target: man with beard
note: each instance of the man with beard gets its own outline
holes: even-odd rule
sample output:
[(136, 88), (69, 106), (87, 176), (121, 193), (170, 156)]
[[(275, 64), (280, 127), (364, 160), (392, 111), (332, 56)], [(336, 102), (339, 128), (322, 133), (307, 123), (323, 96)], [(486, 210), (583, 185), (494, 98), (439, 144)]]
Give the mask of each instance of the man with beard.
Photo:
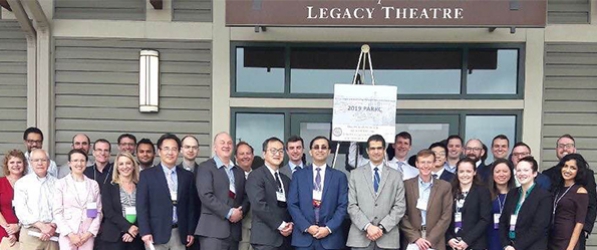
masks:
[[(235, 156), (237, 165), (243, 170), (245, 174), (246, 179), (252, 171), (252, 166), (254, 158), (254, 148), (244, 141), (240, 141), (236, 146), (236, 151)], [(250, 244), (251, 231), (252, 217), (252, 213), (250, 210), (243, 219), (242, 222), (242, 238), (239, 244), (239, 250), (251, 250), (253, 249)]]
[(483, 162), (481, 157), (485, 154), (485, 150), (483, 148), (483, 144), (480, 140), (475, 138), (476, 139), (471, 139), (467, 141), (466, 146), (464, 152), (465, 152), (465, 156), (475, 161), (476, 163), (476, 170), (477, 174), (480, 178), (481, 181), (486, 182), (489, 175), (489, 169)]
[[(34, 171), (30, 159), (32, 151), (36, 149), (42, 149), (43, 141), (44, 139), (42, 131), (36, 127), (29, 127), (24, 131), (23, 137), (24, 143), (27, 149), (25, 156), (28, 162), (28, 167), (27, 174), (32, 174)], [(56, 163), (50, 159), (49, 164), (46, 172), (54, 177), (58, 177), (58, 169)]]
[[(82, 151), (87, 155), (89, 154), (90, 144), (90, 140), (89, 138), (86, 134), (80, 133), (73, 136), (72, 140), (71, 149), (78, 149)], [(58, 179), (62, 178), (70, 173), (70, 166), (66, 163), (58, 168)], [(86, 164), (87, 164), (87, 167), (91, 167), (93, 165), (91, 161), (88, 160)]]
[[(587, 184), (586, 188), (589, 196), (589, 204), (584, 224), (580, 238), (578, 242), (579, 250), (583, 250), (586, 249), (586, 241), (592, 231), (595, 220), (597, 216), (597, 200), (596, 185), (594, 175), (594, 171), (587, 167), (585, 175), (585, 180)], [(565, 134), (558, 138), (556, 145), (556, 155), (559, 161), (566, 155), (569, 154), (576, 153), (575, 140), (571, 135)], [(556, 165), (542, 172), (551, 179), (551, 183), (555, 186), (561, 177), (561, 173), (562, 165), (556, 163)]]
[(139, 163), (139, 167), (140, 171), (153, 167), (153, 164), (155, 156), (155, 150), (154, 145), (151, 141), (150, 139), (144, 138), (143, 139), (139, 141), (136, 148), (136, 152), (137, 160)]

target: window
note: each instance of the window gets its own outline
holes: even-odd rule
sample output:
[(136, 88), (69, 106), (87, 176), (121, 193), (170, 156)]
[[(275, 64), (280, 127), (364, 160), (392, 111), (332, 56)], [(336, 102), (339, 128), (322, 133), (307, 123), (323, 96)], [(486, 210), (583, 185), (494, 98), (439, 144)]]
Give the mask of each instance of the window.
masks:
[(274, 136), (284, 140), (284, 114), (272, 113), (236, 113), (235, 140), (235, 144), (242, 140), (250, 144), (254, 149), (254, 155), (261, 155), (262, 149), (262, 144), (266, 138)]
[[(398, 86), (398, 95), (402, 98), (452, 98), (456, 99), (467, 98), (508, 98), (523, 99), (520, 76), (524, 73), (519, 68), (524, 54), (522, 45), (395, 45), (371, 44), (371, 54), (376, 84)], [(233, 45), (235, 56), (233, 83), (233, 96), (269, 97), (323, 97), (328, 98), (333, 95), (333, 85), (339, 83), (351, 84), (359, 58), (360, 45), (342, 44), (319, 45), (305, 44), (291, 44), (266, 46), (262, 44)], [(362, 78), (366, 84), (372, 82), (368, 71)]]
[(487, 147), (487, 158), (485, 161), (486, 164), (493, 162), (493, 155), (491, 151), (491, 144), (493, 139), (496, 135), (503, 134), (507, 136), (510, 142), (509, 145), (509, 151), (510, 153), (513, 145), (517, 140), (516, 135), (517, 126), (516, 121), (517, 120), (515, 115), (466, 115), (465, 123), (466, 131), (465, 130), (466, 140), (474, 138), (480, 139)]

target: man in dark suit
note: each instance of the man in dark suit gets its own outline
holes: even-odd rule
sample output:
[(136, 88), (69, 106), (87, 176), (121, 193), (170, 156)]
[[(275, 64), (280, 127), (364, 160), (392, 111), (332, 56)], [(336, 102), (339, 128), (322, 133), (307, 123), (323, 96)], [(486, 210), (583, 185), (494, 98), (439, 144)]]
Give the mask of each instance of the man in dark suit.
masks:
[[(594, 171), (587, 167), (585, 176), (587, 185), (585, 188), (587, 189), (589, 198), (589, 204), (582, 232), (579, 241), (579, 249), (582, 250), (586, 249), (586, 241), (592, 231), (595, 220), (597, 216), (597, 197), (596, 184), (594, 176)], [(556, 146), (556, 154), (559, 161), (567, 154), (576, 153), (575, 140), (570, 134), (566, 134), (557, 139)], [(542, 172), (543, 174), (549, 177), (553, 186), (557, 185), (561, 178), (561, 166), (557, 165)]]
[(444, 143), (437, 142), (432, 144), (429, 148), (435, 155), (435, 159), (434, 168), (432, 171), (432, 177), (451, 183), (454, 178), (455, 178), (455, 174), (450, 172), (446, 169), (447, 165), (446, 160), (448, 154), (448, 150)]
[(197, 173), (197, 188), (201, 202), (202, 202), (201, 213), (195, 234), (199, 236), (200, 245), (202, 249), (232, 250), (236, 250), (241, 239), (241, 221), (244, 215), (250, 208), (245, 191), (245, 179), (243, 171), (235, 165), (231, 160), (231, 156), (234, 149), (234, 145), (232, 139), (228, 133), (220, 132), (215, 136), (213, 147), (215, 153), (214, 157), (200, 164)]
[(198, 140), (195, 136), (189, 135), (185, 135), (187, 136), (182, 137), (181, 142), (182, 147), (181, 149), (181, 153), (183, 157), (183, 161), (178, 165), (186, 170), (193, 172), (196, 176), (198, 166), (200, 166), (196, 163), (196, 159), (199, 154), (199, 144)]
[(464, 152), (466, 157), (470, 158), (476, 161), (476, 171), (482, 182), (486, 183), (489, 176), (489, 168), (483, 163), (482, 156), (486, 153), (483, 147), (484, 147), (483, 143), (478, 139), (471, 139), (467, 141)]
[(295, 224), (295, 228), (292, 235), (292, 245), (298, 250), (342, 249), (346, 242), (342, 226), (343, 220), (347, 216), (348, 196), (348, 181), (344, 173), (327, 165), (326, 161), (331, 151), (329, 140), (323, 136), (317, 136), (310, 143), (310, 149), (309, 153), (313, 159), (313, 163), (301, 171), (296, 173), (290, 187), (289, 198), (289, 211)]
[(198, 199), (192, 173), (176, 167), (176, 163), (181, 143), (179, 138), (172, 134), (168, 133), (161, 136), (157, 143), (158, 151), (161, 161), (160, 165), (141, 171), (139, 182), (137, 186), (136, 205), (140, 234), (146, 246), (154, 245), (157, 250), (183, 250), (194, 243), (193, 230), (197, 224)]
[(304, 152), (303, 153), (304, 148), (304, 144), (303, 139), (299, 136), (294, 135), (289, 138), (286, 145), (286, 151), (289, 158), (288, 163), (280, 168), (280, 172), (288, 177), (292, 180), (293, 173), (304, 168), (304, 165), (302, 159)]
[(287, 209), (287, 199), (290, 182), (288, 177), (279, 173), (279, 169), (284, 157), (284, 145), (282, 141), (274, 136), (264, 141), (263, 146), (264, 166), (253, 171), (249, 176), (247, 180), (246, 189), (251, 205), (252, 203), (251, 211), (253, 215), (250, 240), (252, 247), (256, 250), (264, 250), (291, 249), (288, 236), (292, 233), (293, 227), (290, 216)]

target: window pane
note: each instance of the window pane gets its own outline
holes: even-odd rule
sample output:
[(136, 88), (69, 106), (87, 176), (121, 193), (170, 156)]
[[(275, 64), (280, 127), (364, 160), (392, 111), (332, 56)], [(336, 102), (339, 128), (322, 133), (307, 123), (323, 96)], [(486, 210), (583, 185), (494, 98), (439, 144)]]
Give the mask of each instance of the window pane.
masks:
[(247, 48), (238, 47), (236, 50), (236, 92), (278, 93), (284, 93), (284, 70), (285, 66), (284, 52), (284, 48), (265, 48), (245, 47)]
[(516, 94), (517, 90), (518, 50), (513, 49), (505, 50), (499, 50), (495, 49), (491, 50), (486, 49), (484, 50), (471, 50), (469, 53), (469, 62), (467, 76), (467, 94)]
[(512, 115), (470, 115), (466, 115), (466, 129), (465, 134), (467, 140), (474, 138), (480, 139), (488, 148), (487, 157), (485, 161), (486, 164), (493, 162), (493, 156), (491, 152), (491, 146), (492, 140), (496, 135), (503, 134), (509, 138), (510, 143), (509, 152), (511, 152), (512, 146), (516, 140), (515, 136), (516, 126), (516, 116)]
[[(398, 94), (460, 94), (460, 78), (462, 65), (461, 52), (457, 50), (432, 50), (428, 51), (422, 50), (401, 51), (397, 50), (378, 50), (372, 52), (372, 60), (377, 84), (398, 86)], [(334, 83), (351, 83), (359, 58), (359, 49), (352, 49), (314, 48), (310, 49), (296, 49), (291, 51), (291, 93), (321, 93), (332, 94)], [(368, 71), (363, 77), (366, 83), (372, 82)]]
[[(445, 139), (449, 136), (450, 127), (450, 123), (409, 123), (407, 124), (396, 124), (396, 134), (397, 134), (403, 131), (406, 131), (410, 133), (413, 139), (410, 152), (408, 156), (416, 155), (421, 149), (426, 149), (433, 143), (441, 141)], [(390, 158), (394, 157), (394, 152), (389, 152), (388, 156), (390, 156)]]
[(275, 136), (283, 140), (284, 136), (284, 114), (268, 114), (246, 113), (236, 113), (236, 134), (235, 143), (238, 143), (240, 140), (245, 141), (253, 147), (256, 155), (261, 155), (262, 149), (262, 144), (264, 140), (270, 137)]

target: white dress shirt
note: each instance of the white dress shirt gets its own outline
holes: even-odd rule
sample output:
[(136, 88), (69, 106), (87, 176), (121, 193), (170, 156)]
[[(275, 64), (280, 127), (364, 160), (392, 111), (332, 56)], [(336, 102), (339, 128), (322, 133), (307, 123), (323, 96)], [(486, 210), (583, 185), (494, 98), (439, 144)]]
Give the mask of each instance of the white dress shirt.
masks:
[(313, 190), (313, 196), (315, 200), (315, 197), (319, 197), (320, 198), (319, 200), (323, 199), (322, 198), (323, 189), (325, 184), (324, 182), (325, 178), (325, 173), (327, 165), (327, 164), (322, 165), (324, 166), (318, 166), (314, 164), (313, 165), (313, 183), (316, 183), (317, 171), (318, 173), (317, 168), (320, 168), (320, 171), (319, 171), (321, 179), (321, 190)]
[(29, 228), (33, 224), (37, 222), (49, 223), (53, 222), (52, 209), (53, 195), (56, 178), (48, 174), (45, 178), (40, 178), (34, 173), (32, 174), (28, 174), (17, 181), (14, 186), (14, 197), (13, 204), (15, 208), (15, 213), (25, 228)]

